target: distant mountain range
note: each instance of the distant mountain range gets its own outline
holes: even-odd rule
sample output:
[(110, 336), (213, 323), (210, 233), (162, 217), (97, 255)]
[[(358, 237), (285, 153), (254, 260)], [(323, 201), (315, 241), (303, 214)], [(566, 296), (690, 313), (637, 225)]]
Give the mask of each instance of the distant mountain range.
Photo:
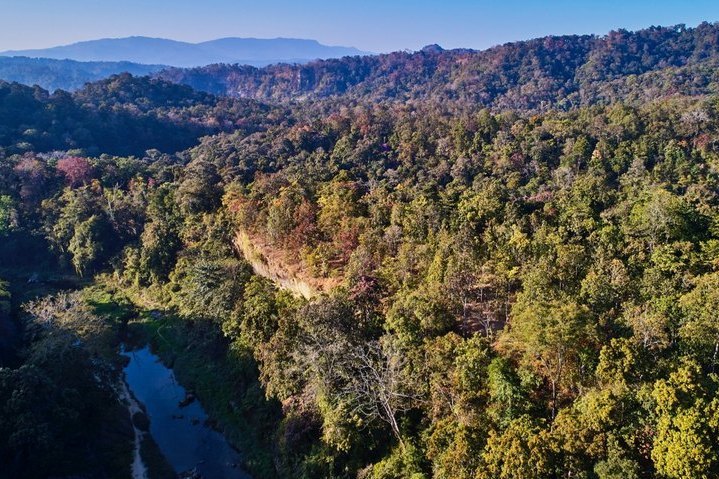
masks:
[(225, 38), (199, 43), (191, 43), (165, 39), (135, 36), (126, 38), (92, 40), (44, 49), (6, 51), (0, 52), (0, 56), (13, 57), (20, 56), (32, 58), (42, 58), (62, 60), (66, 59), (85, 62), (128, 62), (155, 65), (159, 64), (177, 67), (194, 67), (217, 63), (223, 63), (262, 66), (277, 63), (305, 63), (312, 60), (335, 58), (369, 54), (355, 48), (349, 47), (324, 45), (314, 40), (281, 38), (271, 39), (241, 38)]
[(126, 72), (136, 76), (142, 76), (159, 71), (167, 67), (162, 65), (146, 65), (128, 62), (80, 62), (72, 60), (59, 60), (40, 58), (16, 57), (0, 57), (0, 80), (11, 82), (16, 82), (31, 86), (37, 85), (51, 92), (58, 89), (72, 91), (82, 88), (86, 83), (101, 80), (115, 74)]
[[(43, 51), (35, 54), (73, 55), (80, 60), (122, 58), (136, 63), (93, 64), (41, 59), (0, 58), (0, 78), (30, 85), (37, 84), (49, 90), (57, 88), (75, 90), (85, 82), (122, 72), (151, 76), (219, 96), (251, 99), (272, 103), (291, 101), (331, 99), (373, 103), (390, 101), (409, 102), (430, 100), (444, 107), (451, 105), (478, 105), (497, 110), (542, 111), (622, 101), (636, 104), (671, 95), (702, 95), (719, 93), (719, 23), (703, 23), (692, 29), (684, 26), (654, 27), (633, 32), (620, 29), (603, 36), (587, 35), (551, 36), (501, 45), (481, 51), (466, 49), (445, 50), (432, 44), (416, 52), (397, 52), (379, 55), (363, 55), (358, 50), (341, 47), (327, 47), (308, 40), (282, 40), (223, 39), (197, 44), (142, 38), (103, 40)], [(259, 66), (273, 57), (287, 63)], [(201, 67), (173, 67), (180, 64), (202, 63)], [(308, 57), (348, 56), (307, 61)]]

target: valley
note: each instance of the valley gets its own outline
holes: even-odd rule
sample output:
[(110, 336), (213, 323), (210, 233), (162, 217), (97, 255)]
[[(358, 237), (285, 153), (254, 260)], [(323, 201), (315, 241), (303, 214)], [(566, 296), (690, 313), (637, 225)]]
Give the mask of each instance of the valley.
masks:
[(550, 36), (479, 50), (439, 48), (257, 67), (223, 64), (108, 76), (69, 92), (0, 81), (0, 478), (196, 478), (497, 479), (687, 479), (719, 476), (719, 322), (719, 102), (715, 79), (719, 52), (719, 23), (704, 23), (593, 35)]

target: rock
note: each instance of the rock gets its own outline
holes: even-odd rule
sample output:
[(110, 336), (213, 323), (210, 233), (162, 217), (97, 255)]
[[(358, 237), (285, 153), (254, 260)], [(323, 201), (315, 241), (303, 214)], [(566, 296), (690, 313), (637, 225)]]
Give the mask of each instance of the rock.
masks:
[(187, 392), (185, 398), (177, 404), (181, 408), (183, 408), (187, 406), (196, 400), (196, 399), (195, 395), (191, 392)]
[(135, 427), (143, 432), (147, 432), (149, 429), (149, 419), (145, 413), (141, 412), (135, 412), (132, 417), (132, 421)]

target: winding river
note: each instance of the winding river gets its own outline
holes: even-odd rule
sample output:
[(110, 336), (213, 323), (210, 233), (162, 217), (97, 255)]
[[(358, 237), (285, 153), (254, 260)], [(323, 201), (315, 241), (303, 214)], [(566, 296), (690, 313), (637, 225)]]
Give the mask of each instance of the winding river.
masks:
[(250, 479), (249, 475), (240, 468), (241, 456), (227, 441), (224, 436), (207, 425), (208, 416), (197, 400), (183, 407), (179, 405), (186, 397), (186, 390), (176, 381), (173, 371), (166, 366), (146, 347), (139, 350), (121, 353), (130, 359), (124, 370), (127, 386), (136, 400), (143, 405), (150, 422), (149, 431), (152, 437), (172, 467), (179, 473), (195, 470), (205, 479)]

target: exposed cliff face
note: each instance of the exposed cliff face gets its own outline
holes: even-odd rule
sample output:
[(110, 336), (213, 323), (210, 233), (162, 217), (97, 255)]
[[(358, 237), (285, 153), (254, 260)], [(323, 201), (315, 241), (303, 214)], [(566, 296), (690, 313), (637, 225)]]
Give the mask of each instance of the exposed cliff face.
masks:
[(308, 300), (327, 292), (341, 283), (341, 278), (322, 278), (312, 277), (302, 270), (299, 264), (287, 261), (283, 254), (264, 242), (259, 238), (252, 236), (244, 230), (239, 230), (236, 235), (233, 243), (238, 251), (252, 267), (255, 273), (272, 281), (279, 287), (288, 291), (297, 296), (301, 296)]

